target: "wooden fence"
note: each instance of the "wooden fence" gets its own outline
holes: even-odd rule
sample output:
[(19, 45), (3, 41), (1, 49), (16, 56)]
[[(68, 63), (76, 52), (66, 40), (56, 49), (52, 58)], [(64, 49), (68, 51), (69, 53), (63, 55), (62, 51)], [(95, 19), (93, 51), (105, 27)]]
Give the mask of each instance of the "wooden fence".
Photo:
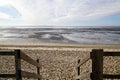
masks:
[[(90, 55), (89, 55), (83, 60), (81, 62), (79, 58), (78, 63), (78, 64), (76, 68), (77, 68), (77, 75), (76, 80), (80, 80), (81, 79), (82, 80), (88, 78), (90, 78), (92, 80), (96, 80), (111, 79), (120, 79), (120, 74), (103, 74), (103, 56), (120, 56), (120, 52), (104, 52), (103, 49), (93, 49), (91, 53), (90, 51)], [(80, 66), (81, 66), (89, 60), (91, 59), (92, 61), (92, 73), (80, 74)]]
[[(15, 50), (13, 51), (0, 51), (0, 55), (3, 56), (14, 56), (15, 58), (15, 72), (16, 70), (15, 74), (0, 74), (0, 77), (3, 78), (16, 78), (16, 80), (22, 80), (22, 77), (30, 78), (34, 78), (40, 80), (42, 79), (42, 76), (40, 74), (41, 65), (39, 63), (39, 59), (36, 60), (36, 61), (31, 58), (25, 54), (20, 52), (20, 50)], [(23, 71), (21, 69), (21, 59), (37, 67), (37, 74), (29, 72)]]

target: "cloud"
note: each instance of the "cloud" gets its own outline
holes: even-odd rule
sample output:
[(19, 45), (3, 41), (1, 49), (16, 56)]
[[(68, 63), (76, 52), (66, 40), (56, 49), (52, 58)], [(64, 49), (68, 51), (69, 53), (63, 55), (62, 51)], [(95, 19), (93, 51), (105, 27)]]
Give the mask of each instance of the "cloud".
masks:
[[(57, 17), (59, 18), (54, 20), (56, 21), (60, 21), (58, 20), (62, 21), (61, 20), (63, 21), (71, 19), (87, 20), (95, 19), (111, 15), (118, 13), (120, 13), (120, 7), (119, 3), (120, 5), (120, 0), (75, 0), (71, 3), (69, 3), (69, 0), (66, 1), (68, 2), (64, 2), (64, 1), (60, 3), (57, 3), (62, 5), (58, 7), (55, 13), (57, 13), (55, 14), (62, 17)], [(70, 6), (71, 7), (65, 6), (61, 6), (66, 4), (69, 4)], [(57, 4), (56, 5), (57, 7)], [(64, 16), (61, 16), (62, 15)]]
[(4, 13), (0, 12), (0, 19), (10, 19), (10, 16)]
[(51, 7), (49, 6), (52, 5), (48, 3), (47, 0), (13, 0), (15, 1), (11, 2), (11, 5), (15, 7), (21, 15), (21, 19), (25, 22), (28, 23), (29, 22), (31, 24), (36, 24), (47, 23), (45, 21), (49, 22), (48, 21), (48, 20), (51, 16), (51, 12), (49, 11), (51, 11)]
[(0, 0), (0, 6), (2, 6), (10, 3), (10, 0)]
[[(63, 24), (69, 22), (69, 21), (82, 20), (90, 20), (95, 19), (93, 20), (100, 18), (107, 16), (108, 16), (120, 13), (120, 0), (0, 0), (0, 5), (4, 5), (8, 4), (13, 6), (21, 15), (21, 19), (25, 24), (25, 22), (31, 24), (38, 24), (45, 25), (43, 24), (54, 25)], [(2, 12), (1, 15), (3, 15)], [(8, 17), (7, 15), (6, 18)]]

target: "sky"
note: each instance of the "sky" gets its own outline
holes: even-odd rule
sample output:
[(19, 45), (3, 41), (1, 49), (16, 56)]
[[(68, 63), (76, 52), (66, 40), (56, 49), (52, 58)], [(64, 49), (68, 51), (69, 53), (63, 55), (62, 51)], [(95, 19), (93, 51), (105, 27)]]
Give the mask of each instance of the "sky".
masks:
[(0, 0), (0, 26), (31, 26), (29, 25), (35, 26), (56, 26), (120, 26), (120, 0)]

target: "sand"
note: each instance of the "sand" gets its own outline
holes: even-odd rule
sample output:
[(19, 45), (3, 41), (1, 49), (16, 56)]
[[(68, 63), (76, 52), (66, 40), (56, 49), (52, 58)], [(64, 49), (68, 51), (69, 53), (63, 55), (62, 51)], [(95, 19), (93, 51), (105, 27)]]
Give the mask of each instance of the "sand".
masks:
[[(80, 59), (82, 60), (83, 59), (90, 53), (92, 49), (104, 49), (104, 51), (120, 51), (120, 45), (83, 45), (65, 44), (43, 44), (39, 45), (35, 44), (36, 45), (31, 44), (27, 45), (20, 44), (18, 45), (0, 45), (0, 50), (4, 50), (8, 49), (12, 50), (16, 49), (20, 49), (22, 53), (24, 53), (26, 54), (35, 60), (38, 59), (40, 60), (40, 64), (42, 64), (41, 74), (43, 78), (43, 80), (49, 79), (50, 80), (76, 80), (77, 73), (76, 70), (77, 60)], [(120, 74), (120, 57), (104, 57), (104, 73), (108, 74)], [(14, 66), (14, 57), (2, 56), (0, 56), (0, 73), (15, 73)], [(23, 70), (36, 73), (36, 68), (32, 65), (31, 65), (26, 62), (22, 61), (22, 70)], [(91, 60), (88, 61), (88, 62), (81, 67), (81, 73), (91, 72)], [(0, 78), (0, 80), (15, 80), (13, 79), (4, 79)], [(37, 80), (35, 79), (22, 79), (25, 80)], [(120, 80), (120, 79), (114, 79), (116, 80)], [(89, 80), (91, 79), (87, 79), (85, 80)]]

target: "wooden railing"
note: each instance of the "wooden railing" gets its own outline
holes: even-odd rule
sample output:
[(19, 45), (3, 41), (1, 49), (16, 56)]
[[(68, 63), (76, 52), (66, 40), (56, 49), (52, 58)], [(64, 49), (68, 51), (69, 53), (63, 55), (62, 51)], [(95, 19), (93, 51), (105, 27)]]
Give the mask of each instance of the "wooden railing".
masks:
[[(20, 50), (15, 50), (13, 51), (0, 51), (0, 55), (3, 56), (14, 56), (15, 58), (15, 72), (16, 70), (15, 74), (0, 74), (0, 77), (3, 78), (16, 78), (16, 80), (22, 80), (22, 77), (30, 78), (34, 78), (40, 80), (42, 80), (42, 76), (40, 74), (41, 64), (40, 66), (39, 59), (36, 60), (36, 61), (31, 58), (25, 54), (20, 52)], [(25, 71), (22, 71), (21, 68), (21, 60), (23, 60), (37, 67), (37, 74)]]
[[(104, 52), (103, 49), (93, 49), (91, 53), (90, 51), (90, 55), (89, 55), (83, 60), (81, 62), (79, 58), (78, 63), (78, 64), (76, 68), (77, 68), (77, 75), (76, 80), (80, 80), (81, 79), (82, 80), (88, 78), (90, 78), (92, 80), (96, 80), (111, 79), (120, 79), (120, 74), (103, 74), (103, 56), (120, 56), (120, 52)], [(89, 60), (91, 59), (92, 61), (92, 73), (80, 74), (80, 66), (81, 66)]]

